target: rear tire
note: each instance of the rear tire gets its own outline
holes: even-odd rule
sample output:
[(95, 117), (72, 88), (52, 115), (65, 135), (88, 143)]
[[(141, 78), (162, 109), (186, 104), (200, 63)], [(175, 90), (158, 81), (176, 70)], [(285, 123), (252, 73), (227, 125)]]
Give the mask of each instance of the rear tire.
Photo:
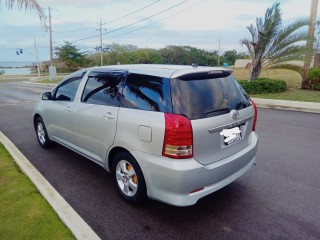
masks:
[(35, 130), (37, 135), (37, 139), (39, 143), (42, 148), (48, 148), (50, 147), (52, 143), (49, 138), (48, 135), (45, 124), (44, 124), (43, 120), (40, 117), (36, 119), (35, 124)]
[(115, 157), (113, 163), (113, 177), (117, 191), (124, 200), (132, 204), (141, 204), (147, 200), (147, 191), (145, 182), (143, 174), (138, 164), (134, 158), (130, 154), (126, 152), (119, 152)]

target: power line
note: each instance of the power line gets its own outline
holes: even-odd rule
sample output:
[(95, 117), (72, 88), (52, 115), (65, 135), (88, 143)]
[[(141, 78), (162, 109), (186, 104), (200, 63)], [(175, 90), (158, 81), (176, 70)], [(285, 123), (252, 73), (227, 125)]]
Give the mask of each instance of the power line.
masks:
[[(147, 25), (133, 30), (128, 32), (122, 33), (115, 36), (109, 37), (105, 39), (110, 39), (125, 35), (129, 34), (154, 25), (159, 23), (169, 18), (173, 17), (182, 13), (206, 1), (207, 0), (203, 0), (196, 3), (169, 16), (163, 18), (159, 20), (158, 21)], [(187, 1), (183, 1), (178, 4), (171, 7), (160, 12), (149, 17), (147, 18), (150, 18), (155, 15), (157, 15), (165, 11), (173, 8)], [(83, 49), (84, 48), (89, 49), (92, 47), (87, 47), (88, 46), (84, 47), (79, 47)], [(55, 45), (61, 45), (61, 43), (55, 43)], [(48, 47), (37, 47), (40, 48), (44, 48), (48, 49)], [(16, 48), (11, 48), (14, 49)], [(99, 34), (98, 36), (100, 36)]]
[[(122, 16), (112, 20), (103, 24), (101, 25), (103, 25), (115, 22), (128, 16), (133, 15), (133, 14), (143, 10), (151, 6), (160, 1), (162, 0), (158, 0), (156, 1), (155, 1), (150, 4), (143, 7), (139, 9)], [(54, 31), (52, 32), (61, 33), (70, 33), (82, 31), (93, 29), (93, 27), (89, 27), (87, 28), (80, 29), (76, 30), (64, 31)]]
[(106, 23), (107, 24), (115, 22), (121, 19), (131, 15), (144, 9), (151, 6), (160, 1), (161, 0), (157, 0), (159, 1), (156, 1), (140, 9), (135, 11), (123, 16), (117, 18)]
[[(170, 7), (159, 12), (147, 17), (133, 23), (129, 24), (126, 25), (115, 29), (105, 33), (103, 35), (117, 31), (121, 30), (128, 27), (136, 24), (149, 19), (155, 16), (162, 14), (162, 13), (170, 10), (176, 7), (189, 1), (190, 0), (186, 0)], [(89, 39), (98, 37), (101, 35), (96, 35), (94, 36), (93, 36), (85, 38), (74, 40), (72, 41), (80, 41)]]
[(181, 13), (186, 11), (193, 7), (198, 5), (207, 0), (203, 0), (199, 2), (195, 4), (194, 4), (189, 7), (177, 12), (176, 13), (161, 19), (156, 22), (152, 23), (147, 25), (133, 30), (125, 33), (119, 34), (118, 35), (107, 38), (105, 39), (110, 39), (125, 35), (129, 34), (136, 31), (146, 28), (159, 23), (160, 22), (161, 22), (167, 19), (175, 16), (181, 14)]

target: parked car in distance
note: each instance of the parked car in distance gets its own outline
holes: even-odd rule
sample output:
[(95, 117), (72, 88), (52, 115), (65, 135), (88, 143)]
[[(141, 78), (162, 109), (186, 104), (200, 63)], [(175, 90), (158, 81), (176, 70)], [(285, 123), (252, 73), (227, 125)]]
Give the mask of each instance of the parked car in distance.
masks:
[(258, 136), (255, 131), (257, 116), (256, 106), (232, 76), (231, 70), (221, 68), (166, 65), (145, 65), (120, 65), (90, 68), (78, 71), (65, 78), (50, 92), (43, 93), (42, 98), (35, 106), (33, 117), (34, 126), (39, 144), (46, 149), (54, 141), (84, 156), (100, 165), (112, 174), (116, 188), (122, 198), (128, 202), (137, 204), (143, 202), (148, 198), (155, 199), (176, 206), (186, 206), (195, 204), (199, 199), (218, 190), (237, 179), (255, 165), (258, 142)]

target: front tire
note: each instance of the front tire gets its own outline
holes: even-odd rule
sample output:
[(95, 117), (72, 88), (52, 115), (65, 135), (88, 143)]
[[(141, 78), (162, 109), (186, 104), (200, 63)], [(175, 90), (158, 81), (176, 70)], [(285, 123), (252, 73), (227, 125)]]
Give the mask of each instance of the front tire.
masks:
[(115, 184), (116, 188), (123, 199), (128, 202), (134, 204), (140, 204), (147, 200), (147, 194), (145, 181), (141, 170), (138, 164), (134, 158), (130, 154), (126, 152), (121, 152), (114, 157), (113, 168), (113, 177)]
[(48, 135), (45, 124), (44, 124), (43, 120), (40, 117), (36, 119), (35, 124), (35, 128), (37, 136), (37, 139), (39, 143), (42, 148), (48, 148), (50, 147), (52, 143), (49, 138)]

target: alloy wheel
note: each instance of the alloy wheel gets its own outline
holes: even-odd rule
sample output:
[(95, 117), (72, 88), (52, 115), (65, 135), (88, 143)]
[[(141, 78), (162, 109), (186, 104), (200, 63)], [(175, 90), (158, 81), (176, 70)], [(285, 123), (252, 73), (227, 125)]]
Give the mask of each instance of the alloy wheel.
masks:
[(44, 145), (46, 141), (46, 135), (43, 124), (41, 123), (43, 122), (38, 122), (37, 127), (37, 135), (39, 140), (42, 145)]
[(133, 167), (128, 161), (124, 160), (120, 160), (117, 165), (116, 168), (116, 173), (117, 183), (120, 189), (125, 195), (130, 197), (135, 195), (138, 189), (138, 179), (135, 171)]

